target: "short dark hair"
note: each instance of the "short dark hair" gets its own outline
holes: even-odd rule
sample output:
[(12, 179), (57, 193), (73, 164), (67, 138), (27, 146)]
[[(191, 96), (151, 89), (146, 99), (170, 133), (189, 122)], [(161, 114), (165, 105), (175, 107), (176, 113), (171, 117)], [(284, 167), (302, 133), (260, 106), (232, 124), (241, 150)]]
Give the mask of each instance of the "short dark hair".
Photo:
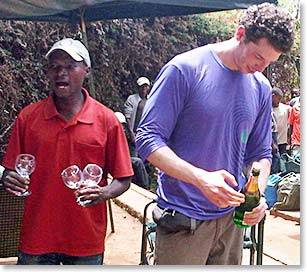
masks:
[(267, 38), (274, 48), (284, 53), (289, 51), (294, 41), (294, 31), (295, 27), (294, 20), (286, 10), (273, 4), (267, 3), (263, 3), (258, 5), (252, 5), (245, 11), (240, 19), (239, 23), (245, 27), (245, 42), (256, 42), (262, 38)]

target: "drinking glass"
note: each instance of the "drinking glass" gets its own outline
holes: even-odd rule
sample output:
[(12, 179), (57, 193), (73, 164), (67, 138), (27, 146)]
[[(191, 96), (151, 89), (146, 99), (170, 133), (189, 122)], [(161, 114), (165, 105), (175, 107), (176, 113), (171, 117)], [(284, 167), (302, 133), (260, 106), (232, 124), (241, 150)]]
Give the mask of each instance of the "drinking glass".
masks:
[[(103, 171), (101, 167), (95, 164), (87, 164), (82, 172), (79, 167), (76, 165), (72, 165), (63, 170), (61, 174), (62, 179), (64, 183), (68, 188), (73, 189), (75, 190), (80, 188), (81, 187), (89, 187), (94, 186), (99, 183), (102, 177)], [(91, 200), (82, 200), (82, 196), (78, 197), (76, 201), (79, 205), (83, 206), (91, 202)]]
[(101, 180), (103, 172), (102, 168), (96, 164), (87, 164), (83, 170), (83, 178), (82, 185), (85, 185), (86, 187), (90, 187), (95, 185), (99, 183)]
[[(30, 175), (34, 172), (35, 168), (35, 158), (33, 155), (29, 154), (19, 154), (16, 159), (15, 164), (15, 169), (18, 174), (22, 177), (30, 180)], [(31, 193), (30, 189), (26, 191), (17, 195), (20, 196), (29, 196)]]
[[(96, 164), (87, 164), (83, 170), (83, 179), (80, 185), (82, 187), (91, 187), (97, 185), (101, 180), (103, 172), (102, 168)], [(91, 202), (91, 200), (82, 200), (81, 197), (78, 197), (77, 199), (77, 203), (82, 206)]]
[(73, 189), (75, 190), (79, 188), (83, 179), (83, 175), (82, 172), (77, 165), (71, 165), (62, 171), (61, 176), (64, 183), (68, 188)]

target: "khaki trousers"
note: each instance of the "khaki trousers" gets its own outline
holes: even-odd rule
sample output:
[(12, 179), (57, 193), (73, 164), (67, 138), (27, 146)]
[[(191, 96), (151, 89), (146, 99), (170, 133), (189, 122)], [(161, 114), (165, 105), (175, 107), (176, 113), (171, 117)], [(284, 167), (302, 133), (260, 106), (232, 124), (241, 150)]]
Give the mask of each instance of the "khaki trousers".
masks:
[(243, 229), (238, 228), (232, 221), (232, 217), (233, 213), (232, 212), (221, 218), (204, 221), (197, 229), (193, 235), (187, 231), (181, 231), (174, 233), (167, 232), (161, 227), (157, 226), (155, 257), (155, 264), (160, 265), (202, 265), (206, 264), (211, 265), (240, 265), (242, 260), (243, 242)]

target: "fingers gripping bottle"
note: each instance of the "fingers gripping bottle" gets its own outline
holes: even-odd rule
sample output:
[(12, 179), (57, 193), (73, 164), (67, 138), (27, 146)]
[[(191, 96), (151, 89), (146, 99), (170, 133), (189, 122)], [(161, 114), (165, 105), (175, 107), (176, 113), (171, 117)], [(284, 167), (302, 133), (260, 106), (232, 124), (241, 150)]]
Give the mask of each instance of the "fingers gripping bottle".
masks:
[(233, 220), (236, 225), (241, 228), (246, 228), (250, 226), (244, 224), (243, 219), (245, 212), (250, 212), (256, 207), (259, 205), (260, 197), (260, 193), (258, 185), (258, 180), (260, 172), (261, 166), (261, 164), (257, 162), (254, 162), (252, 166), (252, 167), (248, 181), (242, 191), (242, 192), (245, 196), (245, 202), (243, 203), (239, 206), (235, 208), (234, 217), (233, 215)]

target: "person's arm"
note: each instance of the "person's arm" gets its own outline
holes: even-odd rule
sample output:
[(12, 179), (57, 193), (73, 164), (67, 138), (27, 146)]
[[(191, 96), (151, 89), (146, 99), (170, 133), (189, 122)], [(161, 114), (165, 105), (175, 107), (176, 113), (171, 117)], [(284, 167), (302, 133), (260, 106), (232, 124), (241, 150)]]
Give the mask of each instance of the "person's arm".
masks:
[(91, 202), (83, 206), (88, 207), (101, 203), (101, 202), (109, 199), (114, 198), (120, 195), (129, 189), (131, 182), (131, 177), (124, 177), (126, 178), (113, 179), (113, 181), (109, 184), (105, 186), (101, 187), (97, 185), (92, 187), (87, 187), (80, 189), (75, 192), (76, 196), (81, 198), (80, 199), (83, 201), (90, 200)]
[(212, 203), (222, 208), (230, 206), (239, 206), (244, 200), (244, 195), (238, 192), (226, 183), (237, 187), (236, 179), (231, 174), (224, 170), (209, 172), (194, 166), (178, 157), (168, 146), (164, 146), (151, 153), (147, 158), (148, 161), (156, 167), (160, 169), (170, 176), (191, 184), (198, 188)]
[(259, 160), (259, 162), (261, 165), (261, 169), (258, 181), (259, 185), (259, 189), (262, 195), (264, 194), (266, 189), (267, 183), (267, 181), (270, 175), (271, 167), (271, 161), (268, 159), (264, 158), (264, 159)]
[(288, 134), (287, 135), (288, 139), (288, 143), (291, 147), (291, 136), (293, 132), (293, 125), (290, 125), (289, 123), (288, 128)]
[(128, 97), (124, 104), (124, 115), (125, 115), (129, 130), (130, 130), (131, 139), (131, 143), (134, 144), (135, 144), (135, 134), (133, 130), (133, 125), (134, 127), (133, 120), (132, 121), (134, 113), (135, 114), (133, 111), (134, 111), (135, 103), (136, 103), (135, 99), (136, 98), (132, 95)]
[[(268, 90), (263, 92), (262, 105), (261, 103), (257, 118), (252, 131), (251, 132), (247, 143), (245, 159), (245, 165), (251, 166), (254, 161), (258, 161), (261, 165), (261, 169), (260, 174), (258, 181), (260, 193), (264, 196), (266, 188), (267, 181), (270, 174), (271, 168), (272, 148), (271, 150), (272, 140), (272, 123), (271, 119), (272, 103), (271, 89), (269, 85), (263, 85), (263, 90), (267, 89)], [(259, 205), (255, 208), (249, 213), (245, 213), (244, 218), (244, 222), (249, 225), (253, 225), (257, 224), (262, 220), (265, 215), (266, 211), (268, 207), (265, 197), (261, 197)]]
[(272, 154), (276, 154), (278, 151), (278, 144), (276, 142), (272, 141)]

